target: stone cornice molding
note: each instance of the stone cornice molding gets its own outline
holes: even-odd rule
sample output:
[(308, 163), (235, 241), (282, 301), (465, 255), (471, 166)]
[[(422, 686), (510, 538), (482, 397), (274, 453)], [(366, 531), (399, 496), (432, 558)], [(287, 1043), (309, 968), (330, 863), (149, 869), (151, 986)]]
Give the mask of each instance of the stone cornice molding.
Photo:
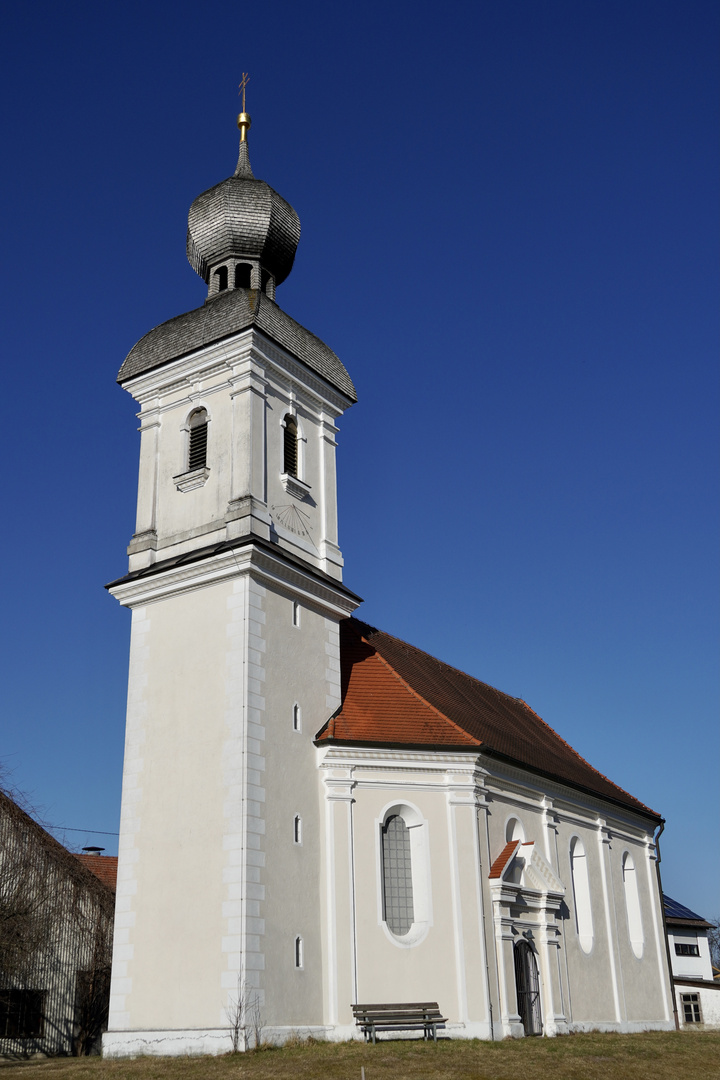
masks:
[[(525, 771), (521, 767), (480, 754), (487, 771), (492, 792), (492, 781), (515, 788), (514, 797), (524, 798), (542, 810), (542, 799), (548, 798), (553, 800), (553, 811), (561, 821), (564, 817), (573, 821), (573, 815), (580, 817), (585, 813), (585, 823), (593, 828), (599, 814), (613, 819), (613, 829), (616, 822), (630, 828), (638, 828), (644, 835), (648, 834), (647, 818), (638, 812), (605, 799), (600, 795), (585, 792), (556, 780)], [(506, 795), (505, 786), (498, 794)], [(516, 785), (524, 788), (525, 792), (518, 791)], [(560, 808), (558, 801), (567, 804)]]
[(255, 346), (258, 351), (278, 372), (304, 388), (307, 393), (314, 394), (318, 401), (329, 405), (336, 414), (343, 412), (354, 403), (351, 400), (312, 373), (305, 365), (274, 343), (260, 330), (255, 329), (259, 340)]
[[(249, 327), (230, 338), (205, 346), (193, 353), (126, 380), (123, 385), (139, 403), (173, 393), (185, 387), (209, 380), (224, 373), (233, 374), (236, 366), (248, 360), (252, 351), (252, 359), (272, 368), (282, 380), (291, 380), (325, 407), (338, 414), (354, 403), (319, 377), (312, 374), (309, 368), (275, 345), (256, 327)], [(208, 386), (205, 392), (212, 392)]]
[[(326, 748), (321, 766), (325, 768), (347, 766), (365, 770), (389, 770), (397, 772), (418, 772), (445, 773), (449, 770), (453, 772), (467, 772), (472, 775), (476, 765), (469, 754), (461, 756), (451, 751), (425, 751), (353, 746), (341, 746), (331, 745)], [(444, 784), (444, 779), (440, 777), (439, 784)]]
[(298, 596), (325, 615), (336, 618), (348, 617), (357, 607), (359, 603), (340, 589), (334, 589), (331, 584), (322, 582), (282, 559), (250, 543), (193, 562), (128, 581), (122, 581), (110, 587), (109, 591), (124, 606), (133, 607), (198, 589), (248, 572), (263, 584), (273, 586)]

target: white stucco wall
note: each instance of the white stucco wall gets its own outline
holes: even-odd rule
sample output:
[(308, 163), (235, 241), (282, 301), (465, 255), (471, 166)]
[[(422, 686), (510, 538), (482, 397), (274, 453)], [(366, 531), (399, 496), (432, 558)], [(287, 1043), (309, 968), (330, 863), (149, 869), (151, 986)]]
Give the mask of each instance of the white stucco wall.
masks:
[[(437, 1000), (449, 1020), (449, 1033), (500, 1037), (522, 1033), (515, 995), (512, 943), (529, 934), (539, 969), (544, 1031), (549, 1034), (594, 1028), (629, 1031), (674, 1025), (662, 931), (652, 835), (638, 817), (621, 811), (612, 817), (599, 815), (597, 801), (558, 790), (552, 798), (536, 778), (522, 782), (520, 769), (512, 777), (479, 773), (471, 756), (460, 765), (451, 755), (334, 747), (320, 756), (326, 791), (326, 836), (324, 866), (335, 887), (328, 891), (327, 948), (331, 992), (326, 1021), (349, 1033), (352, 1000)], [(383, 922), (379, 830), (387, 810), (404, 806), (422, 826), (428, 852), (430, 913), (427, 927), (413, 927), (405, 940), (395, 940)], [(594, 936), (588, 953), (579, 945), (569, 855), (572, 838), (581, 836), (587, 853)], [(520, 823), (526, 851), (538, 851), (539, 865), (533, 876), (509, 866), (506, 883), (487, 879), (490, 867), (504, 847), (514, 819)], [(632, 940), (623, 880), (623, 860), (630, 852), (635, 869), (643, 939), (640, 947), (635, 927)], [(554, 889), (557, 900), (544, 899), (543, 887)]]

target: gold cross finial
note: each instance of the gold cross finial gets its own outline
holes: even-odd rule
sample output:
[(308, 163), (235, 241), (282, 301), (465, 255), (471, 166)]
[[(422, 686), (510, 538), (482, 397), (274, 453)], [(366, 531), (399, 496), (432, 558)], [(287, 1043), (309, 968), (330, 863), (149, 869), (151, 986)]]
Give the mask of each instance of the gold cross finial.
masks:
[(250, 77), (248, 73), (243, 72), (241, 81), (239, 85), (239, 96), (242, 95), (242, 110), (238, 117), (237, 123), (241, 134), (241, 142), (246, 141), (248, 131), (251, 125), (251, 117), (246, 113), (245, 96), (246, 87), (249, 81)]
[(242, 77), (241, 83), (239, 85), (239, 96), (242, 95), (242, 111), (244, 114), (246, 110), (245, 99), (245, 90), (250, 78), (249, 73), (243, 72)]

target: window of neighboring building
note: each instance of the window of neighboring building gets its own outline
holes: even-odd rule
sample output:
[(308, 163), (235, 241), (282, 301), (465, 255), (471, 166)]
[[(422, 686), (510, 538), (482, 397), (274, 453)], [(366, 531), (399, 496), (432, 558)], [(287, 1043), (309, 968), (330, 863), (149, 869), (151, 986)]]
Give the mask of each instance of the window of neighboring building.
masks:
[(593, 925), (589, 876), (586, 855), (583, 844), (579, 837), (574, 837), (571, 843), (570, 852), (571, 871), (577, 931), (580, 945), (583, 951), (588, 954), (591, 950), (593, 943)]
[(413, 885), (410, 834), (404, 819), (399, 815), (391, 815), (382, 827), (383, 891), (384, 918), (390, 931), (399, 936), (407, 934), (414, 921)]
[(0, 1038), (40, 1038), (44, 1032), (44, 1004), (45, 992), (37, 990), (0, 989)]
[(634, 954), (638, 959), (642, 957), (644, 945), (644, 937), (636, 872), (632, 855), (627, 851), (623, 856), (622, 865), (622, 871), (628, 926), (628, 930), (631, 946)]
[(206, 467), (207, 457), (208, 415), (206, 409), (196, 409), (189, 418), (188, 463), (187, 467), (189, 471)]
[(686, 993), (681, 995), (681, 1000), (685, 1023), (701, 1023), (701, 1015), (699, 997), (698, 993)]
[(699, 948), (697, 944), (694, 944), (675, 942), (675, 953), (679, 956), (687, 956), (700, 957)]
[(298, 428), (296, 420), (292, 415), (289, 414), (284, 417), (283, 466), (283, 472), (288, 475), (298, 477)]

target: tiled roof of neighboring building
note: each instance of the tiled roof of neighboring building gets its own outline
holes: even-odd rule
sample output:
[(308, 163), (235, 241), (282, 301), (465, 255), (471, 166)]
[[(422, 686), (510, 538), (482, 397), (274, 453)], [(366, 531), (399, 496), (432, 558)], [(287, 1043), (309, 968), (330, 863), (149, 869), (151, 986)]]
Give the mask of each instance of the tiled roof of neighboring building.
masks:
[(238, 288), (225, 291), (208, 300), (202, 307), (180, 315), (156, 327), (139, 340), (127, 356), (118, 375), (118, 382), (123, 383), (134, 377), (254, 326), (323, 378), (354, 403), (357, 399), (354, 386), (346, 369), (334, 352), (318, 338), (295, 321), (261, 291)]
[(112, 895), (108, 890), (108, 882), (98, 875), (93, 873), (82, 857), (72, 853), (36, 821), (10, 796), (0, 789), (0, 845), (7, 847), (8, 841), (14, 827), (33, 839), (33, 843), (38, 845), (38, 851), (43, 851), (72, 879), (79, 881), (97, 897), (103, 898), (103, 902), (114, 902)]
[(117, 872), (118, 860), (117, 856), (107, 856), (96, 854), (90, 854), (83, 853), (75, 855), (83, 865), (93, 872), (98, 879), (115, 891), (117, 882)]
[(707, 927), (711, 925), (700, 915), (676, 901), (663, 892), (663, 905), (667, 922), (680, 923), (690, 923)]
[(351, 617), (340, 623), (342, 705), (317, 736), (318, 743), (416, 747), (427, 749), (466, 749), (497, 756), (543, 775), (600, 796), (660, 821), (660, 816), (604, 776), (581, 757), (521, 699), (510, 696), (392, 636)]

